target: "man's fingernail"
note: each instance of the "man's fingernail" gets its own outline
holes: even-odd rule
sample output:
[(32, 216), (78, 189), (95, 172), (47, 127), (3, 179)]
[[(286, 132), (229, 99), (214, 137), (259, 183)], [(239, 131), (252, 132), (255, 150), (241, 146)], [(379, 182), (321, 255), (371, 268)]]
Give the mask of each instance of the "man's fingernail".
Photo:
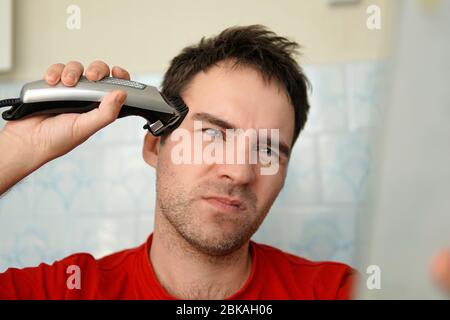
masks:
[(52, 82), (52, 83), (55, 82), (56, 78), (55, 74), (54, 73), (50, 73), (48, 74), (47, 75), (47, 81)]
[(93, 69), (91, 73), (92, 73), (94, 79), (99, 80), (100, 80), (100, 73), (98, 69)]
[(75, 81), (76, 79), (76, 77), (75, 72), (71, 71), (70, 71), (66, 74), (66, 78), (72, 81)]

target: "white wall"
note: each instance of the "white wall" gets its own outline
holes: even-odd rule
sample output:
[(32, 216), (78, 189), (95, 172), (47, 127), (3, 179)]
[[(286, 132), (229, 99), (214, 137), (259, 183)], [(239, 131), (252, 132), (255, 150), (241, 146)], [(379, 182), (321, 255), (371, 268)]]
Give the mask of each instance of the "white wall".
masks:
[[(65, 62), (74, 59), (87, 63), (95, 59), (102, 59), (112, 64), (122, 65), (134, 73), (160, 73), (164, 71), (170, 59), (184, 46), (196, 42), (202, 37), (214, 34), (229, 26), (258, 23), (266, 25), (281, 35), (289, 36), (304, 46), (304, 56), (301, 61), (307, 64), (359, 60), (376, 60), (386, 56), (393, 2), (386, 0), (364, 0), (356, 6), (344, 7), (329, 7), (326, 0), (235, 0), (221, 1), (199, 0), (194, 1), (174, 0), (169, 1), (119, 0), (16, 0), (14, 8), (14, 69), (6, 74), (0, 74), (0, 79), (28, 79), (41, 77), (47, 66), (56, 62)], [(367, 16), (366, 9), (369, 4), (378, 4), (382, 10), (382, 30), (367, 30), (366, 25)], [(67, 7), (74, 4), (81, 8), (81, 30), (66, 29)]]

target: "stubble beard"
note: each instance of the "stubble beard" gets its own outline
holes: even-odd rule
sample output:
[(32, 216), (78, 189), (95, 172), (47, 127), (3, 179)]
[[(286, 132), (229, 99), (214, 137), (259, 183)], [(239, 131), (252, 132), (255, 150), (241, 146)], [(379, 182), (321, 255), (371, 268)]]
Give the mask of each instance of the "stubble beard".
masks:
[[(230, 255), (246, 244), (257, 230), (266, 216), (266, 212), (256, 212), (256, 196), (250, 191), (241, 189), (234, 194), (245, 200), (246, 211), (234, 214), (223, 213), (201, 205), (201, 199), (203, 195), (214, 190), (216, 194), (229, 194), (230, 187), (223, 184), (207, 182), (197, 186), (192, 190), (175, 182), (175, 180), (157, 177), (157, 202), (161, 212), (162, 218), (166, 220), (179, 236), (198, 252), (211, 257), (221, 257)], [(208, 210), (212, 212), (205, 213), (200, 210)]]

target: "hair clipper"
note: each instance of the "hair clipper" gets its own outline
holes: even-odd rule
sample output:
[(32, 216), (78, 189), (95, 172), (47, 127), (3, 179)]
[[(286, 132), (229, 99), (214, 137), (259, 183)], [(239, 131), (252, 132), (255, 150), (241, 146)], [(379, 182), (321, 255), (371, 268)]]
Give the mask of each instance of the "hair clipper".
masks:
[(189, 110), (180, 97), (165, 97), (157, 88), (134, 81), (108, 77), (102, 79), (98, 81), (91, 81), (82, 76), (76, 86), (70, 87), (65, 86), (60, 82), (56, 85), (52, 86), (41, 80), (28, 83), (23, 86), (19, 98), (0, 100), (0, 107), (10, 106), (12, 107), (2, 113), (2, 119), (10, 121), (20, 119), (30, 115), (45, 114), (76, 113), (84, 113), (97, 107), (104, 96), (108, 93), (117, 89), (127, 91), (127, 97), (117, 118), (128, 116), (140, 116), (146, 119), (147, 123), (143, 128), (149, 130), (153, 135), (158, 136), (164, 133), (167, 129), (177, 127)]

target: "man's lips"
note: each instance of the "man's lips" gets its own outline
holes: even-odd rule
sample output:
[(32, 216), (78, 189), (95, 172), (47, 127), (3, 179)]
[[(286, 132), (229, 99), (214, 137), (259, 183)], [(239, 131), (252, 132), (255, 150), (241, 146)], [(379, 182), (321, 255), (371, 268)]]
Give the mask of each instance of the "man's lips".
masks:
[(245, 208), (242, 202), (239, 200), (235, 198), (224, 197), (218, 196), (209, 196), (207, 197), (203, 197), (203, 199), (210, 203), (210, 204), (223, 210), (232, 211), (236, 212), (244, 210)]

